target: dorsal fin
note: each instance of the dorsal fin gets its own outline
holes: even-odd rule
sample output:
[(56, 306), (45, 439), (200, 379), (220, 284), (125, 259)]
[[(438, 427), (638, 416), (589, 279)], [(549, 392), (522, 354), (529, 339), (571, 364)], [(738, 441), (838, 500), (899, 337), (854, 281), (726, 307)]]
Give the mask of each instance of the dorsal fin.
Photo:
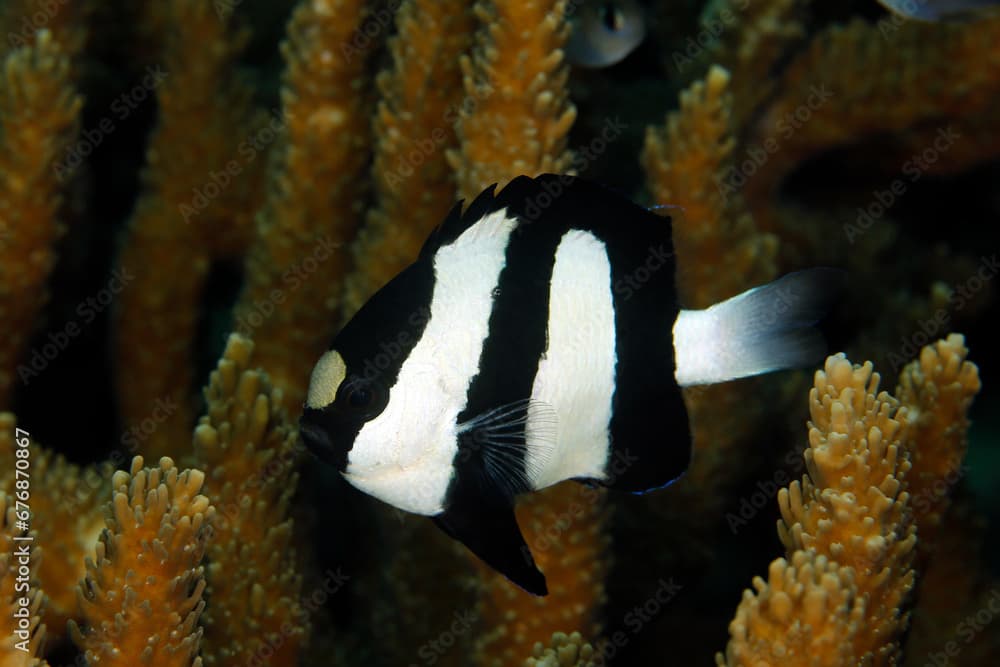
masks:
[(421, 259), (428, 257), (437, 251), (440, 247), (450, 244), (466, 230), (487, 215), (499, 209), (495, 194), (496, 182), (482, 191), (463, 212), (464, 200), (459, 200), (451, 210), (444, 220), (429, 236), (422, 248), (419, 255)]

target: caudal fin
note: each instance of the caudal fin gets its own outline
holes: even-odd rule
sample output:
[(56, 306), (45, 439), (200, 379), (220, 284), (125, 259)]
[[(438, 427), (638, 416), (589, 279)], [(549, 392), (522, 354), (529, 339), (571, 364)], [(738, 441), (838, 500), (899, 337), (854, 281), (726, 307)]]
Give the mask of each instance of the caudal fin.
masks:
[(820, 360), (827, 349), (821, 333), (812, 326), (827, 313), (839, 294), (845, 275), (840, 269), (815, 268), (789, 274), (775, 281), (750, 290), (703, 310), (681, 310), (673, 329), (677, 382), (683, 386), (714, 383), (812, 364)]

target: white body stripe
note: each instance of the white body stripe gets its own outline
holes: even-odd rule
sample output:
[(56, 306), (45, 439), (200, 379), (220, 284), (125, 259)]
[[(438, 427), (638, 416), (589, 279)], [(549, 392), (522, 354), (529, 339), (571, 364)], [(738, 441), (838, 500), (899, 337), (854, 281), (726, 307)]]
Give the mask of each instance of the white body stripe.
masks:
[[(363, 426), (350, 452), (345, 477), (358, 488), (403, 510), (426, 515), (440, 514), (452, 473), (457, 447), (456, 418), (466, 405), (469, 385), (478, 372), (480, 356), (488, 331), (493, 302), (492, 295), (504, 266), (509, 237), (518, 222), (500, 211), (489, 214), (466, 230), (452, 244), (440, 248), (433, 259), (435, 278), (429, 318), (422, 336), (401, 367), (396, 384), (391, 388), (389, 403), (383, 413)], [(404, 443), (419, 443), (419, 447), (403, 447)]]
[[(603, 478), (609, 449), (609, 430), (615, 386), (616, 336), (610, 264), (604, 244), (589, 232), (572, 230), (563, 237), (557, 249), (550, 290), (547, 351), (540, 360), (532, 391), (528, 428), (529, 438), (526, 456), (526, 470), (534, 488), (539, 489), (573, 477)], [(531, 434), (553, 432), (544, 422), (552, 410), (557, 417), (553, 443), (532, 443)]]

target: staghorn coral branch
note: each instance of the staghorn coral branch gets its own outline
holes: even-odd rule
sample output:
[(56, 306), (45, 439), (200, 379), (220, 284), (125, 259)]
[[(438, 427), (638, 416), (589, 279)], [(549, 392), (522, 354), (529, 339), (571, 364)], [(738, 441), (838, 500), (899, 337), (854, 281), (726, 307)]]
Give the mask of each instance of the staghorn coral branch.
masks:
[(246, 282), (234, 313), (237, 331), (253, 337), (257, 346), (257, 361), (283, 393), (284, 406), (294, 418), (301, 409), (310, 370), (328, 344), (335, 327), (347, 257), (340, 248), (358, 226), (364, 190), (363, 171), (368, 159), (370, 110), (364, 89), (367, 47), (358, 29), (368, 12), (364, 0), (304, 0), (293, 13), (282, 50), (287, 66), (281, 95), (287, 138), (275, 165), (255, 241), (246, 260)]
[(901, 440), (906, 422), (906, 413), (887, 392), (878, 392), (879, 377), (870, 364), (852, 365), (842, 354), (828, 357), (823, 371), (817, 371), (810, 399), (809, 447), (805, 453), (808, 475), (779, 492), (778, 500), (782, 518), (778, 525), (779, 535), (790, 555), (799, 550), (812, 550), (853, 571), (858, 596), (865, 601), (864, 619), (852, 636), (852, 659), (879, 665), (898, 664), (900, 657), (898, 642), (909, 621), (905, 606), (914, 582), (913, 560), (916, 535), (904, 482), (912, 464)]
[[(37, 534), (29, 534), (27, 530), (18, 527), (14, 499), (0, 491), (0, 667), (47, 667), (47, 663), (39, 657), (47, 628), (42, 622), (42, 608), (44, 597), (37, 578), (37, 566), (42, 554), (38, 545)], [(20, 541), (29, 536), (31, 541)]]
[(210, 471), (204, 487), (220, 511), (208, 553), (208, 595), (212, 602), (205, 614), (203, 652), (206, 665), (254, 664), (266, 660), (271, 667), (293, 667), (308, 635), (297, 601), (301, 588), (301, 577), (297, 570), (289, 504), (297, 483), (297, 474), (293, 470), (296, 433), (289, 425), (281, 404), (280, 389), (273, 389), (266, 375), (249, 367), (253, 344), (247, 339), (233, 333), (205, 392), (208, 409), (194, 433), (195, 456), (199, 465)]
[[(771, 280), (776, 275), (777, 237), (758, 231), (739, 194), (726, 186), (725, 176), (732, 163), (734, 146), (730, 122), (732, 101), (729, 72), (714, 65), (706, 76), (681, 94), (680, 109), (668, 116), (663, 128), (648, 127), (641, 159), (655, 202), (675, 207), (677, 214), (672, 223), (673, 238), (677, 256), (677, 278), (679, 297), (686, 308), (704, 308), (753, 286)], [(722, 274), (715, 267), (728, 266)]]
[[(110, 488), (111, 466), (107, 464), (79, 467), (32, 441), (29, 446), (31, 451), (30, 464), (31, 508), (33, 515), (40, 519), (31, 526), (38, 536), (38, 544), (45, 544), (45, 557), (37, 565), (37, 577), (46, 594), (47, 601), (43, 611), (43, 619), (49, 629), (49, 636), (58, 639), (64, 636), (67, 620), (80, 618), (75, 587), (86, 574), (85, 558), (91, 554), (104, 525), (102, 499)], [(0, 494), (15, 492), (15, 440), (17, 421), (13, 414), (0, 412)]]
[(566, 148), (567, 136), (576, 116), (575, 107), (569, 102), (567, 88), (568, 71), (562, 51), (568, 35), (565, 0), (482, 0), (474, 6), (481, 25), (474, 54), (461, 60), (467, 99), (461, 112), (458, 133), (461, 147), (447, 155), (457, 177), (459, 198), (470, 200), (494, 182), (502, 187), (515, 176), (568, 171), (572, 158)]
[(4, 334), (0, 340), (0, 408), (9, 405), (16, 376), (26, 382), (35, 372), (17, 364), (23, 356), (37, 316), (48, 299), (46, 283), (55, 261), (54, 245), (65, 231), (60, 219), (64, 175), (59, 169), (59, 161), (77, 132), (82, 101), (72, 84), (69, 60), (49, 31), (37, 32), (35, 43), (13, 51), (2, 62), (3, 72), (0, 81), (0, 318), (4, 325)]
[(147, 165), (142, 176), (143, 189), (125, 233), (120, 256), (121, 271), (132, 281), (121, 293), (114, 312), (117, 398), (126, 428), (147, 418), (156, 401), (172, 400), (178, 407), (143, 444), (146, 455), (174, 454), (179, 443), (186, 443), (195, 420), (193, 390), (194, 344), (203, 287), (213, 258), (240, 256), (249, 242), (264, 157), (244, 158), (240, 149), (261, 120), (250, 108), (250, 89), (235, 76), (236, 60), (248, 35), (230, 29), (209, 3), (198, 0), (172, 0), (159, 10), (170, 28), (164, 46), (164, 68), (155, 70), (159, 117), (147, 150)]
[(869, 363), (854, 366), (841, 354), (828, 357), (823, 370), (816, 372), (810, 396), (809, 448), (804, 452), (808, 474), (779, 492), (779, 535), (787, 550), (787, 558), (772, 562), (768, 581), (754, 580), (756, 592), (746, 591), (732, 625), (725, 657), (717, 654), (717, 665), (900, 665), (901, 657), (899, 642), (908, 623), (907, 602), (914, 583), (915, 528), (904, 483), (911, 464), (902, 442), (907, 416), (890, 394), (878, 391), (879, 378)]
[(215, 510), (200, 492), (205, 476), (200, 470), (186, 470), (180, 474), (170, 458), (163, 457), (156, 468), (143, 468), (143, 458), (134, 457), (130, 474), (120, 470), (114, 474), (112, 499), (107, 506), (107, 529), (102, 533), (95, 559), (87, 558), (87, 576), (80, 584), (78, 595), (84, 618), (84, 628), (71, 621), (69, 631), (91, 665), (154, 665), (158, 667), (200, 667), (201, 659), (197, 657), (202, 630), (197, 623), (206, 603), (201, 599), (205, 586), (201, 563)]
[(981, 387), (977, 367), (966, 359), (968, 352), (961, 334), (951, 334), (945, 339), (922, 348), (918, 359), (907, 365), (901, 372), (896, 394), (901, 404), (907, 408), (908, 424), (906, 440), (913, 468), (907, 479), (908, 489), (913, 500), (921, 550), (926, 556), (933, 547), (934, 537), (950, 502), (949, 491), (963, 473), (962, 467), (967, 447), (968, 411), (974, 397)]
[(455, 125), (462, 92), (459, 57), (471, 47), (475, 22), (466, 0), (409, 0), (401, 5), (396, 17), (397, 33), (388, 43), (393, 65), (376, 79), (382, 96), (374, 121), (375, 155), (372, 171), (376, 202), (351, 249), (357, 270), (347, 278), (344, 299), (345, 317), (351, 316), (373, 292), (415, 259), (424, 240), (453, 203), (455, 183), (444, 152), (457, 144)]
[(532, 654), (524, 663), (524, 667), (596, 667), (604, 662), (596, 654), (594, 649), (577, 631), (568, 635), (561, 632), (555, 632), (548, 643), (538, 642), (534, 646)]
[(852, 570), (841, 566), (814, 551), (794, 551), (789, 560), (781, 558), (771, 562), (767, 581), (757, 577), (753, 581), (754, 591), (746, 590), (729, 629), (731, 636), (725, 656), (717, 653), (716, 662), (719, 667), (776, 667), (780, 665), (799, 665), (813, 667), (839, 667), (856, 663), (848, 639), (857, 632), (864, 615), (864, 600), (858, 598)]

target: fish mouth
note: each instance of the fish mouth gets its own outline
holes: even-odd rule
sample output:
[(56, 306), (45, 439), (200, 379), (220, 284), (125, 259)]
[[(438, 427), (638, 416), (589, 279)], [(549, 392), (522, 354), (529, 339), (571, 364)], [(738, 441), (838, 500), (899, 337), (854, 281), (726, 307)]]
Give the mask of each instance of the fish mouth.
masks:
[(319, 459), (343, 471), (344, 465), (344, 456), (337, 453), (326, 430), (304, 420), (299, 422), (299, 437), (308, 450)]

